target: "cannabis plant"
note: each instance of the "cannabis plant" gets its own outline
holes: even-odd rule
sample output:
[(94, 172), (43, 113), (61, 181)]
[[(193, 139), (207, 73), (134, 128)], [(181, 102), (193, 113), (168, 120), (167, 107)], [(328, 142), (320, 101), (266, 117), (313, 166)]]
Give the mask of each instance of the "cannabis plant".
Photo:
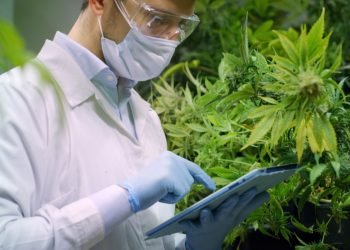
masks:
[[(309, 31), (304, 24), (299, 31), (294, 29), (274, 31), (269, 43), (269, 48), (263, 52), (249, 49), (247, 23), (242, 31), (241, 55), (225, 53), (219, 66), (217, 79), (208, 78), (198, 75), (194, 77), (188, 67), (184, 67), (188, 80), (186, 87), (176, 85), (170, 78), (160, 80), (155, 86), (158, 97), (152, 103), (161, 116), (168, 139), (170, 149), (194, 161), (212, 176), (219, 186), (224, 185), (255, 168), (293, 162), (298, 162), (301, 170), (288, 181), (270, 190), (270, 201), (255, 212), (230, 235), (229, 239), (244, 238), (245, 233), (250, 226), (274, 237), (282, 237), (289, 241), (292, 237), (291, 224), (303, 232), (327, 232), (323, 223), (311, 227), (300, 222), (298, 216), (286, 212), (284, 208), (294, 202), (298, 205), (299, 214), (307, 200), (316, 204), (323, 202), (331, 204), (332, 218), (339, 220), (346, 218), (345, 208), (349, 206), (350, 160), (348, 156), (350, 133), (347, 125), (350, 118), (348, 98), (342, 90), (343, 81), (336, 82), (334, 76), (342, 62), (342, 48), (338, 46), (336, 57), (329, 57), (329, 45), (331, 34), (325, 34), (324, 10), (317, 21)], [(179, 206), (180, 210), (204, 195), (199, 186)]]

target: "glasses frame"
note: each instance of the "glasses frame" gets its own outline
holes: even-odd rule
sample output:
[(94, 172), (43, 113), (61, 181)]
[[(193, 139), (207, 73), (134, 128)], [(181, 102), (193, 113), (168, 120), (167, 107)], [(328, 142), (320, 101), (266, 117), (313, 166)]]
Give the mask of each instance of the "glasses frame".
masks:
[[(114, 0), (115, 3), (123, 16), (129, 25), (131, 27), (139, 29), (138, 25), (134, 20), (137, 15), (141, 9), (143, 9), (149, 12), (153, 12), (158, 13), (172, 17), (182, 19), (194, 23), (194, 27), (192, 29), (190, 33), (186, 34), (186, 36), (184, 37), (180, 37), (180, 42), (182, 42), (189, 36), (190, 36), (197, 26), (199, 25), (200, 21), (199, 17), (195, 14), (193, 14), (189, 16), (176, 14), (155, 8), (148, 4), (144, 2), (140, 2), (136, 0), (125, 0), (134, 2), (137, 6), (137, 9), (134, 15), (130, 15), (129, 11), (126, 8), (123, 2), (123, 0)], [(178, 29), (181, 30), (180, 26)]]

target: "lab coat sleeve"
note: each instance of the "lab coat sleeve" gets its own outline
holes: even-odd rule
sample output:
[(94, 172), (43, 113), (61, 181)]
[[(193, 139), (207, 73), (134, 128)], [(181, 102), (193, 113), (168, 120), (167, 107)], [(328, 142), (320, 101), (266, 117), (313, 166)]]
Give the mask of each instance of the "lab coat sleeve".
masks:
[(73, 249), (87, 249), (94, 245), (104, 237), (104, 228), (102, 219), (97, 207), (91, 199), (85, 198), (61, 207), (53, 205), (53, 203), (41, 204), (42, 188), (48, 186), (42, 184), (51, 180), (46, 180), (49, 158), (46, 148), (48, 140), (47, 135), (48, 128), (47, 113), (45, 109), (45, 99), (39, 89), (35, 87), (28, 87), (25, 83), (15, 80), (19, 73), (15, 70), (0, 77), (0, 249), (32, 249), (41, 250), (48, 249), (52, 250)]
[(175, 250), (186, 250), (186, 243), (185, 245), (186, 239), (186, 235), (181, 233), (177, 233), (174, 235), (175, 241)]

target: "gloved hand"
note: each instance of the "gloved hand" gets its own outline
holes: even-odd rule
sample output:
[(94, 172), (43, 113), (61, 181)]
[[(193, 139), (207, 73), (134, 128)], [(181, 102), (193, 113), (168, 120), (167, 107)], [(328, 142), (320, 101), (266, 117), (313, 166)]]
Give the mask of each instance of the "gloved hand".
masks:
[(231, 229), (237, 225), (247, 217), (252, 212), (266, 201), (269, 197), (266, 191), (257, 195), (255, 189), (251, 189), (240, 196), (234, 195), (225, 200), (220, 206), (213, 211), (209, 209), (203, 209), (200, 214), (200, 218), (196, 221), (191, 221), (187, 220), (179, 223), (183, 226), (186, 235), (186, 249), (191, 250), (220, 250), (225, 237)]
[(146, 167), (139, 172), (138, 175), (134, 176), (123, 183), (119, 185), (127, 190), (130, 204), (134, 213), (149, 207), (158, 201), (166, 203), (175, 203), (186, 195), (190, 190), (193, 183), (196, 182), (203, 184), (208, 189), (213, 191), (216, 187), (212, 179), (197, 165), (187, 160), (168, 151), (164, 151), (160, 156), (155, 159)]

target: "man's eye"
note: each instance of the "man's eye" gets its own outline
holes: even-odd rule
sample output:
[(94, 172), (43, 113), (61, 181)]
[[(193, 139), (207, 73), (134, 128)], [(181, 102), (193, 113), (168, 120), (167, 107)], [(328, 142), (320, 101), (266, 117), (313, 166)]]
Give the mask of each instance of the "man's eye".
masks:
[(148, 22), (147, 23), (148, 28), (156, 28), (167, 24), (166, 20), (164, 18), (157, 16), (153, 16), (151, 20)]

